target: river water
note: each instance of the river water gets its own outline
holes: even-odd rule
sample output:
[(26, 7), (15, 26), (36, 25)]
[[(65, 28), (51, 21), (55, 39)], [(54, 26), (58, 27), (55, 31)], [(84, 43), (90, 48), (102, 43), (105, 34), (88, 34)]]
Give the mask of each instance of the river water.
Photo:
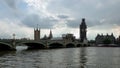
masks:
[(26, 50), (26, 47), (19, 47), (21, 46), (17, 47), (17, 51), (4, 51), (0, 52), (0, 68), (120, 68), (120, 48), (104, 47), (91, 47), (71, 48), (55, 49), (36, 50)]

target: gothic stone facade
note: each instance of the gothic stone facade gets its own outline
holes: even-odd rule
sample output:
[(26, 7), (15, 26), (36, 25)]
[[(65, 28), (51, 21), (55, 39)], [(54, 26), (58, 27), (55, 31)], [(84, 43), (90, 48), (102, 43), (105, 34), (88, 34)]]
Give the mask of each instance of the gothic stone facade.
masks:
[(98, 44), (104, 44), (104, 40), (108, 39), (109, 41), (110, 39), (110, 43), (113, 44), (115, 43), (115, 38), (113, 34), (109, 35), (108, 34), (106, 35), (100, 34), (102, 35), (98, 34), (95, 39), (97, 45)]

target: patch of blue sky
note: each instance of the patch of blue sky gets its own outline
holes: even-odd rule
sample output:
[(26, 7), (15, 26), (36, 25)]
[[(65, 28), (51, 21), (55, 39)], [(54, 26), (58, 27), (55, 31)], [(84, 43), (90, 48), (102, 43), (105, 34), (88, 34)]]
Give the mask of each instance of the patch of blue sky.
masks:
[(18, 8), (23, 11), (27, 10), (28, 6), (27, 8), (27, 3), (26, 3), (22, 1), (20, 1), (17, 5)]

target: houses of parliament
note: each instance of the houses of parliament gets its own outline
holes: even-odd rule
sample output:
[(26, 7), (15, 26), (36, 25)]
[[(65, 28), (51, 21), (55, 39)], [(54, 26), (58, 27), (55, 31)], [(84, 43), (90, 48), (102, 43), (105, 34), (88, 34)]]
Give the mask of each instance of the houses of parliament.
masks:
[[(88, 42), (87, 37), (87, 27), (86, 23), (85, 18), (82, 18), (82, 20), (79, 26), (79, 39), (76, 39), (74, 35), (72, 34), (67, 33), (69, 34), (63, 34), (62, 36), (62, 40), (72, 41), (76, 40), (80, 40), (78, 41), (83, 42), (87, 40)], [(104, 42), (103, 41), (107, 39), (109, 39), (110, 40), (112, 44), (114, 44), (116, 40), (113, 34), (113, 33), (110, 35), (106, 34), (108, 35), (105, 35), (101, 34), (103, 35), (98, 34), (95, 38), (95, 43), (98, 44), (103, 44)], [(49, 36), (45, 35), (44, 36), (43, 38), (40, 37), (40, 33), (41, 33), (39, 28), (37, 27), (38, 28), (34, 28), (34, 40), (52, 40), (53, 39), (53, 35), (51, 30), (50, 29)], [(119, 40), (119, 39), (120, 38), (116, 39)]]
[[(78, 39), (82, 42), (85, 40), (87, 40), (87, 26), (85, 20), (85, 18), (83, 18), (81, 23), (79, 27), (79, 33), (80, 39)], [(41, 34), (40, 28), (36, 27), (38, 28), (34, 28), (34, 40), (49, 40), (53, 39), (53, 35), (51, 29), (49, 34), (48, 38), (47, 35), (43, 35), (45, 36), (42, 38), (39, 36), (41, 35), (40, 32)], [(62, 34), (62, 39), (64, 39), (69, 40), (67, 39), (71, 40), (75, 40), (75, 36), (72, 34), (64, 34), (63, 36)]]

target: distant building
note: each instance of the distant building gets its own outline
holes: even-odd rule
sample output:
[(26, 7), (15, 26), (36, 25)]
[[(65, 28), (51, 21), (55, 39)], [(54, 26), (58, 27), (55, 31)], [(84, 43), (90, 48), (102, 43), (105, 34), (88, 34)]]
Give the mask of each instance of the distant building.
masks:
[(120, 44), (120, 36), (119, 36), (116, 41), (117, 41), (117, 44)]
[(43, 36), (42, 40), (47, 40), (48, 38), (45, 34), (44, 37)]
[(64, 41), (69, 42), (74, 42), (75, 40), (75, 36), (72, 34), (63, 34), (62, 37)]
[(41, 39), (43, 40), (50, 40), (54, 37), (53, 36), (51, 29), (48, 37), (46, 36), (48, 35), (43, 35), (45, 36)]
[(107, 34), (107, 35), (100, 34), (102, 35), (98, 34), (95, 39), (97, 45), (98, 44), (104, 44), (105, 42), (103, 41), (108, 40), (109, 40), (111, 44), (114, 44), (116, 39), (115, 38), (113, 34), (113, 33), (110, 35)]
[(84, 18), (83, 18), (81, 23), (80, 26), (80, 41), (83, 42), (85, 41), (83, 40), (87, 40), (87, 26)]
[(48, 39), (52, 39), (53, 37), (53, 35), (51, 29), (49, 35)]
[(34, 28), (34, 40), (38, 41), (39, 39), (40, 41), (40, 30), (37, 26), (37, 28)]

